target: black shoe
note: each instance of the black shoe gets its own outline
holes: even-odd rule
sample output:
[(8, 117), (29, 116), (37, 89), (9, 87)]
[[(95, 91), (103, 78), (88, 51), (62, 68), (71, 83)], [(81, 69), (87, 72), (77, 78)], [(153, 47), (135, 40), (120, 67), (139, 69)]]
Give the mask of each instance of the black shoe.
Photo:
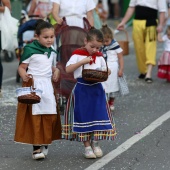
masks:
[(137, 77), (140, 79), (145, 79), (146, 74), (141, 74)]
[(148, 83), (152, 83), (153, 81), (153, 79), (151, 78), (145, 78), (145, 81)]

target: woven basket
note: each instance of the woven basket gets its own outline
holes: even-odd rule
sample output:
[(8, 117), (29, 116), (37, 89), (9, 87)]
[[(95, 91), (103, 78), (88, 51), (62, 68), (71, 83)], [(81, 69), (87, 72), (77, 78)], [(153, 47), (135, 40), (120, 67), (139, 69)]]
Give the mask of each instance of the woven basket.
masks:
[(84, 69), (84, 64), (83, 66), (82, 73), (82, 77), (85, 81), (94, 82), (94, 83), (99, 82), (103, 82), (107, 80), (108, 78), (108, 68), (106, 60), (105, 63), (106, 61), (106, 66), (107, 70), (105, 71), (90, 69)]
[(121, 30), (125, 33), (125, 37), (126, 39), (125, 40), (121, 40), (117, 41), (122, 49), (123, 49), (123, 55), (128, 55), (129, 53), (129, 43), (128, 32), (125, 30)]
[(35, 104), (40, 102), (41, 98), (42, 90), (34, 88), (34, 84), (33, 77), (34, 76), (30, 75), (30, 78), (28, 82), (23, 82), (22, 87), (23, 88), (18, 88), (16, 91), (18, 99), (18, 103), (19, 102), (27, 104)]

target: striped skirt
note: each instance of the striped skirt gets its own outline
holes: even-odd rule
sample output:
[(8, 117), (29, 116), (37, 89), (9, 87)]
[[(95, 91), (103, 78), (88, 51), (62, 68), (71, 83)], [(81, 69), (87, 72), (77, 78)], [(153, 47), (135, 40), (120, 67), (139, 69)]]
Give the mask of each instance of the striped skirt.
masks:
[(64, 116), (64, 123), (62, 126), (62, 138), (66, 139), (67, 140), (80, 141), (80, 142), (89, 140), (93, 139), (94, 140), (114, 140), (114, 139), (116, 135), (115, 125), (113, 116), (110, 111), (107, 104), (106, 99), (105, 93), (101, 84), (102, 83), (93, 84), (89, 84), (82, 79), (78, 79), (77, 83), (70, 96), (67, 103), (67, 107)]
[(170, 52), (167, 51), (163, 52), (163, 53), (158, 62), (158, 71), (157, 76), (162, 79), (167, 79), (167, 81), (170, 81)]

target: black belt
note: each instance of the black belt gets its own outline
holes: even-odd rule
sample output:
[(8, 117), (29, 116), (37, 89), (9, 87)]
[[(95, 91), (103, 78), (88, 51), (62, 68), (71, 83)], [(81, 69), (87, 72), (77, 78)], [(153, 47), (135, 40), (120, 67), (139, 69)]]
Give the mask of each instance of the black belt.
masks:
[(146, 26), (156, 26), (157, 24), (157, 14), (159, 12), (155, 9), (154, 9), (148, 7), (140, 6), (136, 6), (135, 9), (135, 19), (140, 20), (147, 20), (146, 22)]

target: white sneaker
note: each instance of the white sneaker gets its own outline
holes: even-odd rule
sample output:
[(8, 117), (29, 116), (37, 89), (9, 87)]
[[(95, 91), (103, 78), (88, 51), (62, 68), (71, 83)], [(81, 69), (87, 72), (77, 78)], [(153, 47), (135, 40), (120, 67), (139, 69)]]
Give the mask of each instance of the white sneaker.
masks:
[(48, 152), (48, 144), (46, 148), (46, 146), (41, 146), (41, 148), (40, 148), (42, 153), (46, 156), (47, 156)]
[(37, 153), (39, 152), (36, 152), (32, 154), (32, 158), (36, 160), (43, 159), (45, 158), (45, 155), (41, 152)]
[(91, 159), (96, 158), (96, 156), (93, 151), (90, 145), (89, 147), (85, 147), (85, 155), (84, 153), (85, 158)]
[(93, 151), (97, 158), (98, 157), (102, 157), (103, 156), (103, 152), (100, 147), (97, 141), (92, 141), (91, 144)]

